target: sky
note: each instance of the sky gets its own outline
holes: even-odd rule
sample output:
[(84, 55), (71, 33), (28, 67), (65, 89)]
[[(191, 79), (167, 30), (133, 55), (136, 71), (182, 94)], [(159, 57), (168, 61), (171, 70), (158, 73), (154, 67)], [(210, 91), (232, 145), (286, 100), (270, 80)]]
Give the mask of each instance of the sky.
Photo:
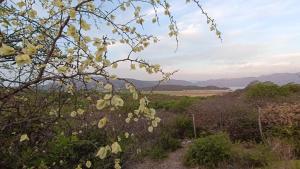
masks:
[[(210, 31), (205, 18), (194, 3), (186, 4), (184, 0), (171, 0), (171, 11), (175, 17), (179, 28), (179, 44), (177, 52), (175, 40), (168, 37), (167, 19), (162, 18), (160, 26), (150, 24), (146, 25), (144, 29), (150, 33), (157, 35), (160, 39), (159, 43), (152, 45), (139, 55), (143, 58), (153, 63), (159, 63), (165, 71), (180, 70), (173, 77), (174, 79), (189, 80), (193, 81), (210, 79), (239, 77), (256, 76), (275, 73), (300, 72), (300, 0), (240, 0), (204, 0), (200, 1), (204, 9), (211, 17), (215, 19), (222, 34), (223, 40), (222, 42)], [(122, 66), (116, 73), (120, 76), (145, 80), (152, 80), (158, 78), (157, 76), (149, 76), (139, 71), (135, 72), (131, 71)], [(121, 56), (126, 54), (122, 47), (117, 45), (114, 48), (115, 54)], [(153, 12), (147, 8), (145, 14), (152, 19)]]

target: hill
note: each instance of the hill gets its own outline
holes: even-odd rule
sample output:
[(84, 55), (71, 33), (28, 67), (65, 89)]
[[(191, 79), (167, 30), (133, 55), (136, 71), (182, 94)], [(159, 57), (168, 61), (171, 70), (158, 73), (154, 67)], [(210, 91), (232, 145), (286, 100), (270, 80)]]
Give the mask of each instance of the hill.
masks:
[[(300, 73), (276, 73), (278, 74), (273, 74), (254, 77), (232, 78), (214, 79), (203, 81), (194, 82), (183, 80), (178, 80), (172, 79), (166, 82), (161, 83), (161, 87), (160, 87), (155, 90), (168, 90), (170, 89), (175, 91), (184, 90), (217, 90), (229, 87), (245, 87), (252, 82), (256, 81), (265, 82), (269, 81), (279, 85), (283, 85), (289, 83), (296, 83), (300, 84)], [(138, 89), (147, 90), (157, 85), (159, 81), (150, 81), (140, 80), (128, 78), (126, 80), (134, 84)], [(86, 88), (90, 89), (96, 86), (95, 82), (84, 84), (80, 81), (76, 81), (77, 87), (80, 88)], [(115, 88), (122, 89), (125, 87), (125, 82), (120, 80), (111, 80)], [(46, 85), (41, 88), (46, 89), (51, 88), (51, 85)], [(98, 78), (99, 81), (106, 81), (102, 78)]]
[[(173, 85), (161, 85), (157, 87), (156, 86), (155, 91), (175, 91), (192, 90), (226, 90), (229, 89), (224, 87), (222, 88), (214, 86), (208, 86), (204, 87), (196, 86), (189, 86)], [(145, 91), (149, 91), (153, 89), (151, 87), (149, 88), (141, 88), (141, 90)]]
[(196, 82), (196, 85), (201, 86), (208, 86), (227, 87), (244, 87), (254, 81), (267, 82), (267, 81), (272, 82), (279, 85), (283, 85), (289, 83), (300, 83), (300, 73), (278, 73), (276, 74), (266, 75), (255, 77), (234, 78), (222, 79), (215, 79), (203, 81)]

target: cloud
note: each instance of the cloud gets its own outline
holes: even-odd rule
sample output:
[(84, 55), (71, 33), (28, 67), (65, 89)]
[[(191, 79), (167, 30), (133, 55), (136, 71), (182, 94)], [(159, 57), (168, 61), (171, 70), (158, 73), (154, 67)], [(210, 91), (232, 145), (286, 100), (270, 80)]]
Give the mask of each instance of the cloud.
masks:
[(212, 64), (206, 67), (200, 67), (196, 70), (190, 67), (182, 71), (175, 75), (175, 78), (188, 80), (189, 79), (194, 79), (201, 80), (213, 78), (225, 78), (223, 77), (230, 78), (235, 77), (256, 76), (266, 74), (278, 73), (287, 72), (299, 72), (300, 68), (300, 53), (289, 53), (291, 54), (286, 54), (266, 56), (261, 56), (255, 59), (250, 59), (246, 61), (240, 63), (230, 64)]
[[(180, 69), (180, 72), (175, 75), (176, 78), (190, 80), (197, 80), (205, 78), (215, 78), (232, 76), (237, 77), (252, 75), (257, 76), (262, 74), (280, 72), (292, 72), (299, 71), (300, 65), (300, 49), (298, 46), (300, 42), (300, 21), (298, 17), (300, 14), (300, 4), (298, 0), (267, 0), (263, 1), (259, 0), (246, 1), (242, 0), (212, 0), (203, 2), (203, 6), (210, 16), (215, 19), (222, 34), (224, 41), (220, 42), (213, 32), (210, 32), (205, 18), (201, 13), (199, 9), (191, 4), (186, 5), (182, 2), (172, 0), (172, 9), (180, 31), (178, 49), (175, 53), (176, 43), (175, 39), (167, 37), (168, 29), (167, 30), (168, 21), (165, 17), (161, 21), (161, 26), (145, 25), (145, 30), (159, 36), (161, 42), (152, 45), (147, 49), (141, 53), (135, 55), (135, 57), (143, 58), (148, 61), (155, 63), (160, 63), (165, 69), (170, 70)], [(121, 49), (118, 44), (112, 47), (115, 51), (115, 55), (122, 56), (126, 54), (126, 50), (122, 48)], [(151, 79), (151, 76), (144, 76), (144, 74), (135, 73), (134, 76), (141, 79), (147, 78)], [(125, 75), (131, 73), (124, 69), (121, 73)], [(149, 8), (148, 15), (154, 15)], [(159, 12), (163, 12), (160, 8)]]

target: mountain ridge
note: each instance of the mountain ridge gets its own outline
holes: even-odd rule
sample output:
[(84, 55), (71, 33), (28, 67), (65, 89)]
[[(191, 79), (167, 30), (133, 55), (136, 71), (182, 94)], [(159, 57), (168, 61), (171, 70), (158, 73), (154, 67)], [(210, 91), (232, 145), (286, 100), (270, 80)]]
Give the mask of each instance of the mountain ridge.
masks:
[(289, 83), (300, 83), (300, 72), (296, 73), (276, 73), (267, 75), (263, 75), (255, 77), (251, 77), (231, 78), (211, 79), (210, 80), (200, 81), (196, 82), (197, 85), (202, 86), (209, 86), (211, 85), (219, 87), (245, 87), (249, 84), (254, 81), (266, 82), (267, 81), (272, 82), (279, 85), (283, 85)]
[[(280, 73), (265, 75), (254, 77), (230, 78), (213, 79), (193, 82), (185, 80), (180, 80), (172, 79), (168, 81), (161, 83), (161, 87), (158, 90), (166, 90), (169, 88), (176, 90), (181, 90), (194, 89), (203, 90), (206, 88), (214, 89), (227, 88), (232, 88), (234, 91), (234, 88), (243, 88), (252, 82), (256, 81), (265, 82), (269, 81), (279, 85), (283, 85), (289, 83), (296, 83), (300, 84), (300, 72), (298, 73)], [(144, 89), (148, 90), (148, 89), (158, 85), (158, 81), (152, 80), (141, 80), (130, 78), (126, 78), (127, 81), (133, 83), (137, 88), (142, 90)], [(84, 84), (80, 81), (76, 81), (77, 88), (84, 88), (91, 89), (96, 86), (96, 82), (92, 82)], [(116, 89), (121, 89), (125, 88), (125, 81), (119, 80), (110, 80)], [(97, 80), (105, 82), (105, 79), (103, 78), (97, 78)], [(50, 88), (51, 87), (45, 84), (44, 89)]]

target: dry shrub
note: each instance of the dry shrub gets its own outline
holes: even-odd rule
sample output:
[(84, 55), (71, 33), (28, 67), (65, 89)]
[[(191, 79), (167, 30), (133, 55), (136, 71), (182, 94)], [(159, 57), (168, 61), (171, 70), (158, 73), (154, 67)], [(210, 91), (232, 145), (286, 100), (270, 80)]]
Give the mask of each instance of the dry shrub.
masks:
[(293, 146), (286, 142), (281, 139), (275, 138), (271, 138), (267, 139), (267, 144), (272, 148), (272, 152), (273, 152), (278, 155), (278, 156), (280, 160), (284, 160), (286, 161), (291, 160), (295, 158), (295, 151)]
[(299, 124), (300, 120), (300, 103), (283, 103), (279, 104), (269, 104), (262, 109), (262, 122), (266, 125), (280, 125), (291, 126)]
[(277, 104), (267, 104), (262, 110), (262, 121), (264, 130), (264, 134), (268, 137), (276, 137), (286, 141), (287, 142), (293, 147), (292, 150), (296, 157), (300, 157), (300, 127), (299, 123), (300, 109), (300, 104), (298, 103), (279, 103)]
[(240, 140), (244, 141), (249, 140), (254, 140), (259, 141), (260, 139), (257, 120), (257, 113), (254, 107), (245, 101), (239, 92), (230, 93), (223, 96), (213, 97), (207, 99), (195, 104), (190, 108), (190, 113), (195, 113), (195, 122), (197, 128), (201, 128), (206, 131), (210, 132), (227, 131), (229, 134), (231, 139), (236, 140)]

